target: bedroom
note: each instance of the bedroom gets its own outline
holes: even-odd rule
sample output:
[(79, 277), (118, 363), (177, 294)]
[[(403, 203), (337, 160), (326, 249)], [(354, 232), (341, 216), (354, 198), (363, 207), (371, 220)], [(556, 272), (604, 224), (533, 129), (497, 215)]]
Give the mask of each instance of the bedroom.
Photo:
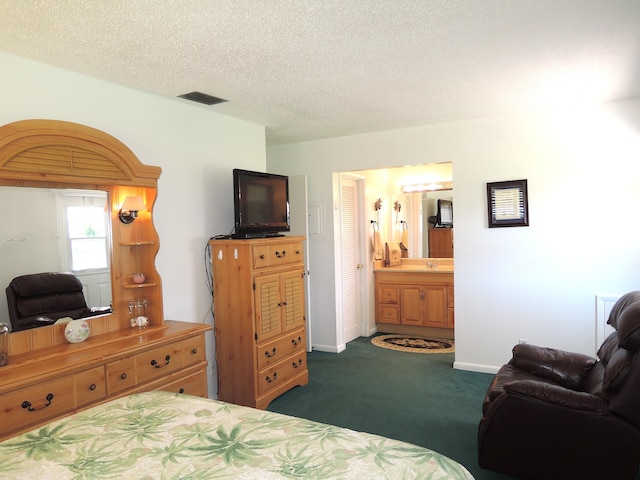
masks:
[[(54, 118), (82, 123), (108, 132), (127, 144), (144, 163), (162, 166), (155, 224), (163, 241), (156, 263), (163, 280), (165, 317), (210, 323), (209, 308), (210, 298), (203, 281), (202, 251), (209, 237), (232, 229), (231, 168), (236, 167), (308, 175), (310, 204), (324, 205), (328, 217), (332, 209), (333, 172), (421, 163), (444, 158), (453, 162), (456, 191), (456, 217), (461, 234), (456, 236), (457, 367), (492, 372), (507, 359), (510, 349), (521, 337), (536, 343), (587, 353), (595, 350), (595, 294), (620, 294), (636, 288), (636, 273), (640, 255), (634, 242), (640, 228), (634, 206), (639, 203), (640, 101), (637, 94), (606, 103), (586, 103), (553, 109), (438, 122), (434, 124), (286, 145), (265, 147), (265, 126), (166, 99), (6, 53), (1, 53), (0, 125), (26, 118)], [(335, 254), (329, 220), (326, 237), (311, 242), (312, 287), (316, 297), (327, 300), (312, 302), (312, 333), (319, 348), (337, 351), (344, 347), (336, 314), (335, 266), (322, 260), (326, 251)], [(485, 182), (528, 178), (531, 226), (527, 228), (487, 230)], [(637, 71), (628, 73), (627, 83), (637, 85)], [(211, 371), (209, 385), (215, 385), (215, 371)]]

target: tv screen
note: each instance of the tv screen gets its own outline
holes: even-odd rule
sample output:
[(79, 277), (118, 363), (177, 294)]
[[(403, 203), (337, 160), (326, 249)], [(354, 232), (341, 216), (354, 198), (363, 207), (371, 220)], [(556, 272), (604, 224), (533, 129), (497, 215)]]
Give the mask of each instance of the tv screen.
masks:
[(453, 209), (451, 201), (442, 199), (438, 199), (436, 221), (436, 226), (443, 227), (453, 227)]
[(290, 231), (289, 203), (288, 192), (288, 176), (245, 170), (233, 169), (234, 193), (234, 209), (235, 217), (234, 238), (257, 238), (276, 235), (282, 232)]

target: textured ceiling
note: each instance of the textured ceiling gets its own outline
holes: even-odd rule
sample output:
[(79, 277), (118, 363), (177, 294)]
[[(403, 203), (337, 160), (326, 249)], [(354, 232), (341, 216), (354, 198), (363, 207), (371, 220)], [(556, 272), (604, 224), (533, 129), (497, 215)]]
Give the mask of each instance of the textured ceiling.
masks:
[(0, 0), (0, 50), (182, 102), (177, 95), (196, 90), (229, 100), (215, 106), (191, 105), (265, 125), (268, 145), (383, 130), (511, 112), (573, 102), (593, 102), (640, 97), (640, 0), (278, 0)]

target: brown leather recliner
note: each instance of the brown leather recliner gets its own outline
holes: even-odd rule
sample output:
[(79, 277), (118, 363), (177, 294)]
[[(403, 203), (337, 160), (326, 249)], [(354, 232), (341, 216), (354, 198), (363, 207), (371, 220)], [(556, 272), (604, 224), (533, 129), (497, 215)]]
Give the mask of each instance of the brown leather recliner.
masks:
[(603, 343), (598, 352), (599, 361), (585, 355), (524, 344), (514, 346), (512, 359), (500, 369), (489, 387), (483, 403), (483, 413), (478, 432), (478, 453), (480, 467), (527, 479), (537, 480), (602, 479), (635, 480), (639, 472), (640, 453), (640, 292), (630, 292), (619, 299), (611, 310), (608, 322), (615, 330)]
[(83, 292), (83, 286), (77, 277), (70, 273), (63, 273), (47, 272), (41, 273), (24, 275), (14, 278), (6, 289), (8, 308), (12, 331), (19, 331), (55, 323), (59, 318), (68, 317), (76, 319), (98, 315), (110, 311), (109, 307), (94, 309), (88, 308)]

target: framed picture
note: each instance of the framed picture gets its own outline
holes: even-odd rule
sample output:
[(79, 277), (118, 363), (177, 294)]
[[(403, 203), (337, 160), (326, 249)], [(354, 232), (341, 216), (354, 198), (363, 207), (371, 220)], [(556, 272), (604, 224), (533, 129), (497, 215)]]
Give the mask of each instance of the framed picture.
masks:
[(513, 181), (507, 181), (487, 183), (488, 219), (488, 224), (489, 228), (501, 227), (524, 226), (529, 226), (528, 207), (527, 180), (515, 180)]

